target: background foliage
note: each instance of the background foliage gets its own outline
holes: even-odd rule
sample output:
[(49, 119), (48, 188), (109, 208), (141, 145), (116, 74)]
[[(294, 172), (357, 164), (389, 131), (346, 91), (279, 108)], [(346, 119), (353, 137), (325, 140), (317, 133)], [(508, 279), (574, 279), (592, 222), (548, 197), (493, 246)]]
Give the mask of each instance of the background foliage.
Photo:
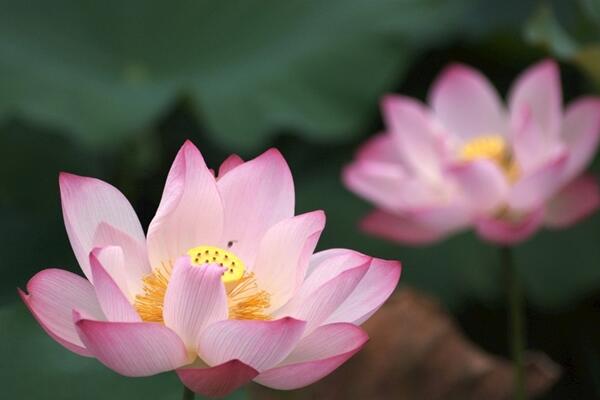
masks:
[[(496, 249), (467, 233), (430, 247), (408, 248), (370, 238), (357, 231), (356, 222), (371, 207), (345, 190), (339, 180), (340, 171), (361, 141), (382, 128), (377, 99), (389, 91), (423, 98), (432, 79), (447, 62), (468, 62), (486, 73), (503, 94), (518, 71), (548, 54), (560, 59), (566, 101), (600, 88), (600, 3), (594, 0), (554, 2), (473, 0), (434, 0), (230, 1), (226, 2), (186, 0), (150, 4), (139, 0), (92, 2), (25, 0), (0, 1), (0, 297), (0, 380), (5, 398), (107, 398), (179, 398), (177, 379), (170, 373), (151, 379), (128, 379), (116, 375), (93, 360), (76, 357), (45, 336), (15, 294), (36, 271), (52, 266), (78, 270), (62, 224), (57, 181), (58, 171), (96, 176), (117, 185), (130, 199), (146, 227), (156, 208), (168, 168), (179, 146), (190, 137), (214, 167), (232, 152), (252, 158), (270, 146), (277, 146), (287, 158), (295, 178), (298, 212), (324, 208), (329, 220), (319, 248), (350, 247), (376, 256), (401, 259), (405, 266), (402, 284), (416, 286), (438, 297), (455, 312), (469, 336), (490, 351), (505, 354), (503, 301)], [(600, 219), (598, 215), (565, 232), (543, 232), (517, 249), (517, 259), (530, 303), (529, 345), (546, 352), (565, 367), (565, 376), (546, 398), (600, 398)], [(591, 170), (600, 172), (598, 161)]]

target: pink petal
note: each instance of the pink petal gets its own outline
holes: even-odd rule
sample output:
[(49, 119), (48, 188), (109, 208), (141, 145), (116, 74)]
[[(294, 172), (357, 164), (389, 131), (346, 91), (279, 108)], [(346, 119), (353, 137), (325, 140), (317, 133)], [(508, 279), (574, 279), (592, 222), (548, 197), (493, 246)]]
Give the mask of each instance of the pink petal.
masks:
[(217, 179), (221, 178), (230, 171), (237, 167), (238, 166), (243, 164), (244, 162), (242, 158), (236, 154), (232, 154), (224, 160), (221, 164), (218, 171), (218, 175)]
[(259, 371), (267, 369), (278, 363), (289, 355), (303, 334), (306, 323), (289, 317), (271, 321), (249, 320), (229, 320), (217, 322), (207, 327), (200, 335), (198, 347), (198, 353), (205, 362), (212, 366), (218, 365), (230, 360), (237, 359)]
[(214, 322), (227, 319), (228, 315), (228, 308), (225, 287), (221, 280), (224, 270), (216, 265), (208, 265), (200, 267), (190, 265), (190, 257), (181, 257), (177, 262), (172, 273), (165, 296), (163, 314), (165, 325), (174, 330), (181, 338), (189, 349), (196, 346), (199, 333), (208, 325)]
[(190, 362), (184, 344), (174, 332), (160, 323), (140, 322), (106, 322), (81, 319), (74, 315), (79, 336), (86, 347), (98, 360), (111, 369), (122, 375), (135, 377), (142, 376), (148, 376), (178, 368)]
[(232, 251), (248, 265), (252, 264), (256, 256), (256, 250), (261, 238), (269, 228), (278, 222), (294, 215), (294, 202), (295, 198), (293, 180), (288, 166), (282, 155), (275, 149), (270, 149), (258, 157), (237, 167), (219, 180), (217, 185), (223, 201), (225, 225), (222, 240), (222, 246), (231, 241), (235, 242)]
[(432, 243), (442, 239), (446, 233), (423, 225), (408, 216), (401, 216), (389, 213), (382, 210), (375, 210), (366, 216), (360, 223), (360, 228), (367, 233), (382, 238), (396, 242), (414, 245), (419, 245)]
[(525, 212), (539, 207), (545, 203), (545, 201), (555, 194), (562, 184), (562, 178), (568, 159), (566, 152), (561, 152), (536, 170), (524, 176), (514, 184), (508, 198), (508, 203), (511, 209)]
[(201, 245), (217, 245), (221, 236), (223, 227), (223, 208), (213, 174), (209, 171), (199, 150), (190, 142), (186, 141), (179, 151), (169, 172), (160, 204), (156, 214), (149, 227), (148, 234), (148, 250), (151, 264), (154, 269), (162, 263), (173, 263), (180, 256), (184, 255), (189, 249)]
[(274, 317), (288, 316), (308, 322), (304, 334), (308, 334), (323, 323), (348, 297), (355, 289), (366, 273), (369, 267), (370, 260), (364, 260), (362, 264), (346, 270), (326, 281), (322, 281), (320, 286), (312, 290), (300, 290), (297, 296), (293, 297), (288, 303), (275, 313)]
[(132, 305), (115, 282), (104, 268), (96, 256), (97, 252), (90, 253), (90, 264), (94, 281), (94, 287), (98, 300), (103, 311), (108, 320), (112, 321), (127, 322), (137, 322), (142, 321)]
[[(129, 289), (127, 270), (122, 248), (118, 246), (107, 246), (105, 247), (98, 247), (93, 249), (92, 252), (102, 266), (105, 271), (132, 304), (135, 299), (135, 292)], [(142, 285), (136, 284), (136, 287)]]
[(574, 224), (585, 218), (594, 212), (600, 205), (600, 190), (595, 177), (591, 176), (582, 176), (572, 182), (558, 193), (546, 206), (545, 225), (554, 228), (564, 228)]
[(283, 390), (290, 390), (300, 388), (311, 384), (331, 373), (361, 349), (368, 340), (367, 334), (361, 329), (351, 324), (338, 323), (323, 326), (317, 329), (310, 335), (304, 338), (287, 358), (279, 366), (262, 372), (254, 381), (271, 388)]
[(346, 299), (327, 320), (326, 323), (343, 322), (349, 322), (359, 325), (366, 321), (370, 316), (374, 314), (394, 291), (400, 278), (401, 272), (401, 266), (400, 262), (373, 258), (365, 275), (352, 292)]
[(525, 108), (530, 108), (535, 122), (540, 126), (541, 130), (550, 141), (556, 138), (560, 129), (562, 102), (562, 92), (558, 67), (554, 61), (546, 60), (529, 68), (515, 81), (509, 93), (508, 100), (511, 122), (511, 126), (514, 127), (519, 117), (518, 113)]
[(596, 153), (600, 136), (600, 98), (583, 98), (573, 103), (567, 108), (561, 129), (561, 136), (569, 150), (569, 158), (565, 173), (565, 179), (570, 179), (580, 174), (591, 161)]
[(504, 135), (507, 130), (507, 123), (506, 114), (497, 92), (490, 82), (478, 71), (465, 65), (455, 64), (446, 68), (440, 75), (432, 87), (429, 98), (429, 102), (436, 116), (445, 128), (459, 137), (465, 140), (484, 134), (497, 134)]
[(373, 161), (394, 164), (404, 164), (400, 153), (396, 147), (394, 140), (393, 135), (389, 133), (379, 133), (368, 139), (359, 149), (356, 154), (356, 159), (363, 161)]
[(439, 170), (444, 154), (444, 145), (441, 137), (434, 131), (431, 119), (423, 105), (413, 99), (399, 96), (388, 96), (383, 101), (382, 106), (386, 123), (393, 137), (397, 147), (408, 167), (420, 175), (432, 179), (439, 177)]
[(486, 212), (494, 210), (505, 201), (509, 191), (509, 185), (503, 173), (496, 164), (489, 160), (482, 159), (453, 165), (447, 172), (448, 177), (454, 181), (462, 192), (470, 206), (475, 210), (479, 212)]
[(218, 398), (226, 396), (253, 379), (258, 375), (258, 371), (238, 360), (232, 360), (213, 367), (203, 368), (183, 368), (176, 371), (183, 384), (193, 391), (201, 395), (213, 398)]
[(269, 293), (271, 306), (269, 311), (275, 310), (290, 299), (304, 278), (306, 269), (319, 237), (324, 227), (326, 217), (322, 211), (314, 211), (283, 220), (271, 228), (262, 239), (255, 264), (252, 270), (255, 274), (256, 280), (259, 288)]
[(27, 285), (27, 294), (19, 290), (20, 296), (43, 329), (55, 340), (70, 350), (81, 355), (88, 356), (91, 354), (79, 338), (72, 319), (73, 308), (79, 310), (87, 316), (98, 319), (105, 319), (93, 287), (86, 279), (70, 272), (58, 269), (47, 269), (38, 273), (30, 279)]
[[(95, 233), (93, 241), (95, 247), (106, 248), (115, 245), (121, 249), (122, 265), (119, 266), (118, 270), (106, 264), (103, 264), (108, 271), (122, 276), (127, 283), (128, 292), (130, 296), (134, 296), (142, 291), (142, 284), (143, 278), (151, 272), (145, 242), (136, 241), (132, 237), (117, 229), (113, 226), (106, 223), (100, 223)], [(116, 280), (121, 282), (121, 276)]]
[(490, 217), (479, 218), (476, 222), (476, 231), (481, 237), (491, 242), (503, 245), (514, 245), (527, 239), (540, 228), (543, 222), (544, 210), (540, 208), (522, 216), (519, 220), (515, 221)]
[[(66, 173), (61, 173), (59, 178), (63, 215), (67, 233), (76, 257), (85, 275), (91, 280), (91, 273), (88, 256), (90, 251), (99, 244), (93, 242), (96, 231), (101, 223), (109, 224), (143, 246), (145, 242), (144, 234), (139, 221), (133, 209), (125, 197), (114, 187), (98, 179), (78, 176)], [(109, 245), (105, 243), (99, 246)], [(109, 243), (115, 245), (120, 243)]]
[(298, 291), (297, 296), (306, 296), (320, 287), (326, 282), (336, 277), (341, 273), (347, 270), (371, 264), (372, 257), (363, 254), (356, 251), (344, 249), (328, 249), (330, 250), (321, 251), (312, 255), (305, 279)]

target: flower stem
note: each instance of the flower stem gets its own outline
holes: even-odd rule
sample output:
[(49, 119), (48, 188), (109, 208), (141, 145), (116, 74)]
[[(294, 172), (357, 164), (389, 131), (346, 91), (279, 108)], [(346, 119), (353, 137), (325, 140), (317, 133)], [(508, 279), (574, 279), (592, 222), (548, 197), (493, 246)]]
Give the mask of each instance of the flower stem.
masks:
[(514, 372), (514, 400), (526, 400), (527, 396), (525, 388), (524, 363), (525, 335), (525, 316), (523, 291), (517, 270), (515, 266), (512, 251), (510, 247), (506, 246), (501, 248), (500, 256), (502, 265), (506, 278), (507, 299), (509, 308), (509, 333)]
[(184, 389), (183, 393), (182, 400), (194, 400), (195, 396), (194, 392), (188, 388), (184, 385)]

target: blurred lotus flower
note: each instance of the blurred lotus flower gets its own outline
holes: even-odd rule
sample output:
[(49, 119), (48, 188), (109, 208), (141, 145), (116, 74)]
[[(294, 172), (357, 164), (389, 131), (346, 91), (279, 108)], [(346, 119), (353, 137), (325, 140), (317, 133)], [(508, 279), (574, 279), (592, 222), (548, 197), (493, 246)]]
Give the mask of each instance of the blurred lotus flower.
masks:
[(288, 166), (278, 151), (270, 150), (247, 163), (233, 155), (221, 165), (216, 180), (193, 143), (186, 142), (179, 152), (169, 173), (160, 206), (145, 236), (131, 205), (115, 187), (96, 179), (61, 173), (60, 184), (64, 219), (69, 238), (85, 278), (63, 270), (49, 269), (40, 272), (27, 283), (28, 294), (20, 291), (22, 298), (46, 332), (66, 348), (81, 355), (94, 357), (113, 370), (127, 376), (147, 376), (174, 369), (184, 384), (196, 392), (211, 396), (222, 396), (251, 380), (272, 388), (291, 389), (308, 385), (333, 371), (359, 350), (367, 340), (367, 334), (358, 326), (375, 312), (393, 291), (400, 276), (399, 262), (375, 259), (350, 250), (336, 249), (312, 254), (325, 223), (325, 215), (320, 211), (294, 216), (294, 186)]
[(352, 191), (374, 203), (379, 208), (362, 220), (362, 226), (367, 232), (396, 241), (415, 244), (435, 241), (460, 230), (472, 227), (485, 239), (502, 244), (512, 244), (526, 239), (542, 226), (557, 228), (569, 226), (594, 211), (600, 203), (598, 186), (594, 178), (580, 175), (594, 155), (600, 135), (600, 99), (588, 97), (576, 100), (563, 111), (560, 79), (557, 64), (548, 60), (529, 68), (517, 79), (509, 93), (507, 108), (503, 105), (495, 89), (481, 73), (465, 65), (452, 65), (442, 72), (430, 91), (428, 107), (413, 99), (400, 96), (389, 96), (384, 99), (382, 105), (387, 131), (374, 137), (361, 148), (354, 162), (345, 169), (343, 177), (346, 184)]

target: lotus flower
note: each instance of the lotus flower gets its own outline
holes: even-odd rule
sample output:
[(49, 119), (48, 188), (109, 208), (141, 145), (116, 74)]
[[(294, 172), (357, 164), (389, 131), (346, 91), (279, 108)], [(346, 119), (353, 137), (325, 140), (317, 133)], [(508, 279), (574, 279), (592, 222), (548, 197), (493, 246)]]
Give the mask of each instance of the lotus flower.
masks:
[(85, 277), (59, 269), (46, 269), (35, 275), (27, 284), (28, 295), (20, 290), (21, 297), (44, 330), (67, 349), (84, 356), (94, 357), (111, 369), (125, 376), (147, 376), (174, 369), (182, 382), (193, 391), (210, 396), (223, 396), (251, 380), (275, 389), (294, 389), (310, 384), (330, 373), (359, 350), (367, 340), (367, 334), (358, 326), (375, 312), (393, 291), (400, 277), (400, 263), (372, 258), (351, 250), (335, 249), (312, 254), (325, 223), (324, 212), (318, 211), (294, 216), (294, 187), (290, 170), (280, 153), (273, 149), (246, 163), (234, 154), (221, 165), (216, 179), (193, 143), (186, 142), (179, 152), (168, 175), (161, 202), (145, 236), (134, 210), (123, 195), (114, 187), (100, 180), (63, 173), (59, 178), (64, 219), (70, 242)]
[(343, 178), (348, 188), (376, 205), (377, 209), (362, 221), (362, 228), (369, 233), (395, 241), (413, 244), (433, 242), (461, 230), (472, 228), (484, 239), (506, 246), (527, 239), (541, 227), (558, 228), (566, 227), (587, 216), (599, 206), (600, 196), (596, 180), (581, 173), (595, 154), (600, 132), (600, 99), (589, 97), (576, 100), (563, 111), (560, 79), (557, 65), (553, 61), (547, 60), (529, 68), (516, 81), (509, 92), (507, 106), (503, 105), (494, 87), (481, 73), (465, 65), (451, 65), (441, 73), (429, 92), (429, 107), (408, 97), (390, 96), (383, 99), (382, 106), (387, 130), (368, 141), (359, 151), (355, 161), (344, 170)]

